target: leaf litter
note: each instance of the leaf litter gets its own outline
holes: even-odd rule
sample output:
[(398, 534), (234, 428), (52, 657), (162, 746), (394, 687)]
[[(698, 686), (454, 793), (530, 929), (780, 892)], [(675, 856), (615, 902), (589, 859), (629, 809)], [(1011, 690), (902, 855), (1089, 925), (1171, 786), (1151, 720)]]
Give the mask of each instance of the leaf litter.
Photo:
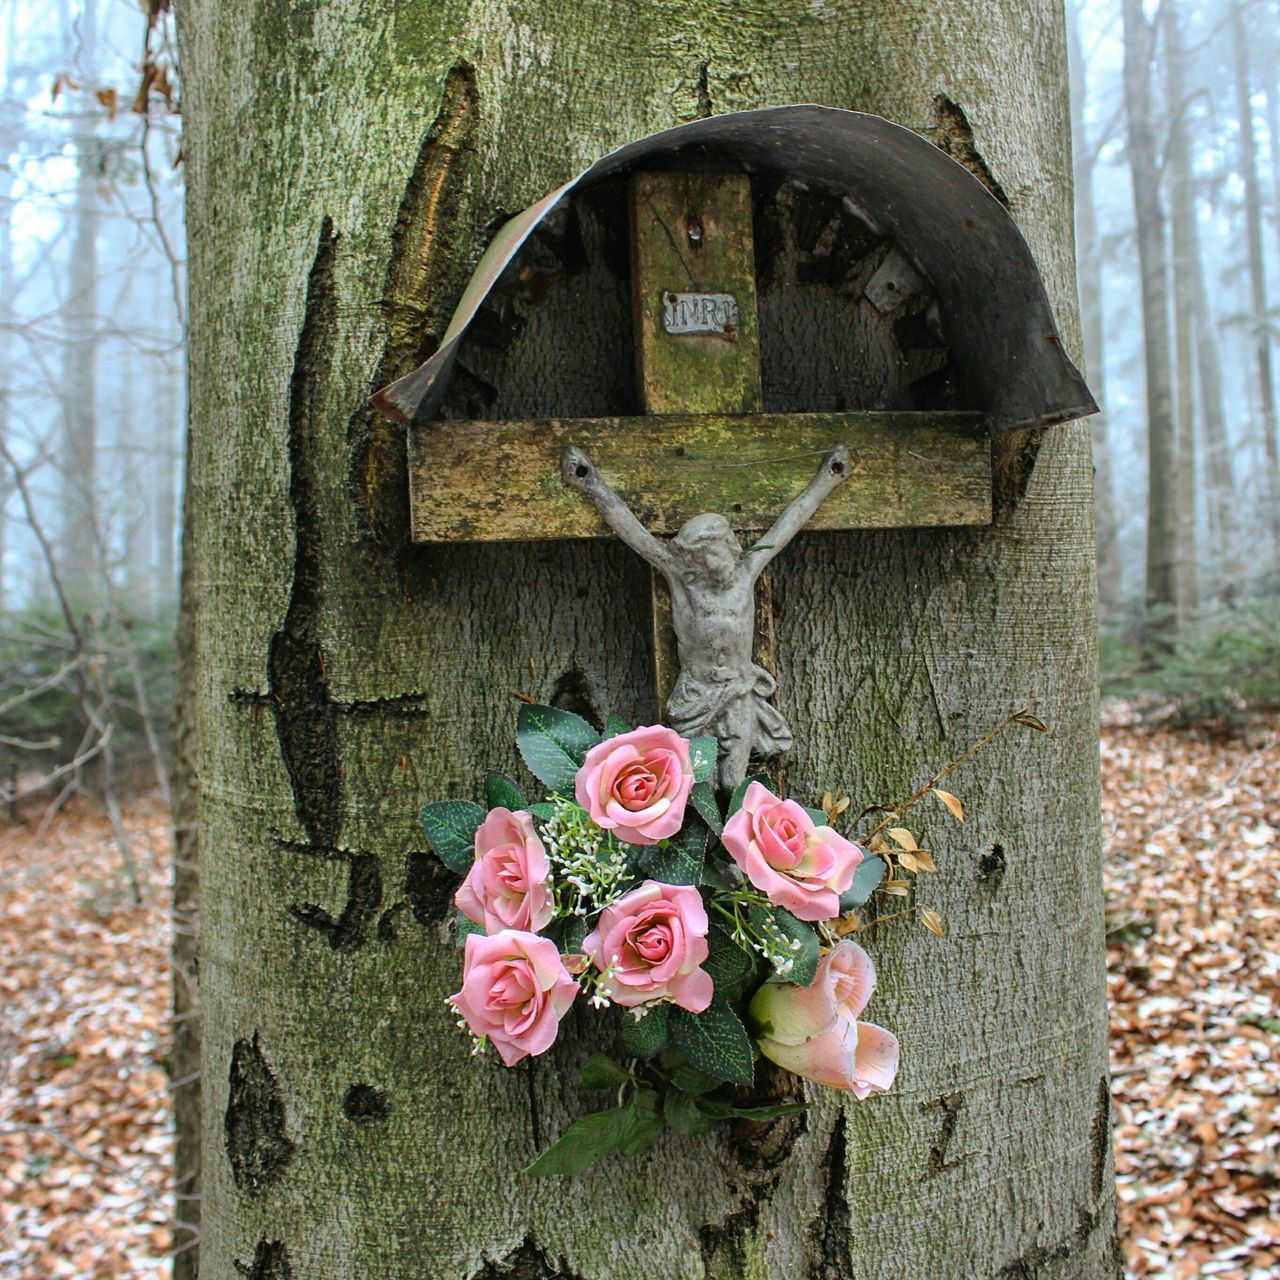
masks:
[[(1190, 732), (1147, 728), (1119, 707), (1110, 709), (1102, 732), (1103, 834), (1107, 851), (1108, 959), (1117, 1187), (1127, 1274), (1132, 1278), (1268, 1280), (1280, 1275), (1280, 923), (1280, 720), (1269, 721), (1265, 739), (1250, 748)], [(133, 804), (126, 819), (143, 874), (144, 904), (129, 902), (106, 819), (88, 810), (62, 813), (38, 841), (34, 825), (0, 825), (0, 1274), (29, 1280), (67, 1276), (85, 1280), (156, 1280), (168, 1274), (172, 1153), (168, 1052), (169, 838), (167, 819), (155, 800)]]

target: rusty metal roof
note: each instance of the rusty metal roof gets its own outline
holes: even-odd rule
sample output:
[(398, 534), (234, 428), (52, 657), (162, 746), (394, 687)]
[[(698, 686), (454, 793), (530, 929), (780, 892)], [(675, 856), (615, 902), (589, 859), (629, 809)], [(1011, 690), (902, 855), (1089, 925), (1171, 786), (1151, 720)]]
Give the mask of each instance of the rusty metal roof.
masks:
[(844, 193), (878, 233), (889, 236), (934, 287), (944, 330), (963, 384), (964, 407), (985, 411), (994, 430), (1047, 425), (1089, 415), (1098, 409), (1080, 373), (1065, 355), (1041, 277), (1026, 242), (1006, 210), (970, 172), (914, 132), (876, 116), (815, 105), (793, 105), (720, 115), (671, 128), (619, 148), (506, 223), (491, 242), (464, 292), (437, 352), (415, 371), (379, 391), (374, 401), (386, 415), (406, 423), (431, 419), (442, 401), (459, 344), (481, 305), (533, 230), (573, 193), (608, 178), (649, 165), (737, 164), (745, 171), (778, 171)]

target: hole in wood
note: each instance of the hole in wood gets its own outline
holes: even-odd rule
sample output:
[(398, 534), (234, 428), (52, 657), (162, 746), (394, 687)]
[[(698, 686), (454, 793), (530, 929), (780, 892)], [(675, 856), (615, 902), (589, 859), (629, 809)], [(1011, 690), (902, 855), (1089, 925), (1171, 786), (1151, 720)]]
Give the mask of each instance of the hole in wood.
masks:
[(580, 464), (575, 469), (575, 474), (580, 478), (584, 478), (589, 474), (589, 469), (586, 465)]

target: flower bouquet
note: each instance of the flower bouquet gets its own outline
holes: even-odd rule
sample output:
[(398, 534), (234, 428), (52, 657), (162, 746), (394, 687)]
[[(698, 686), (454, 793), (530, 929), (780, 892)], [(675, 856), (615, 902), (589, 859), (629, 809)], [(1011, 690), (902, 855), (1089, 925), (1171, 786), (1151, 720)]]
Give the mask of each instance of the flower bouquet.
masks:
[(849, 914), (882, 886), (898, 855), (932, 866), (912, 839), (893, 852), (876, 833), (880, 857), (839, 834), (832, 825), (849, 801), (827, 796), (821, 811), (775, 795), (763, 778), (745, 779), (722, 811), (714, 789), (716, 740), (684, 738), (663, 725), (632, 727), (612, 716), (602, 733), (576, 714), (527, 702), (518, 715), (517, 740), (524, 761), (550, 794), (532, 804), (509, 777), (488, 775), (488, 808), (460, 799), (426, 805), (422, 817), (433, 851), (464, 880), (455, 897), (464, 956), (461, 989), (447, 998), (478, 1051), (490, 1044), (507, 1067), (548, 1050), (573, 1004), (623, 1010), (619, 1060), (597, 1053), (582, 1071), (585, 1085), (616, 1091), (619, 1105), (578, 1120), (529, 1169), (536, 1174), (572, 1174), (613, 1150), (632, 1155), (650, 1148), (665, 1128), (692, 1135), (728, 1119), (766, 1120), (804, 1108), (799, 1102), (744, 1102), (759, 1055), (817, 1083), (862, 1097), (891, 1086), (897, 1070), (899, 1044), (891, 1032), (858, 1019), (876, 987), (872, 959), (847, 935), (857, 924)]

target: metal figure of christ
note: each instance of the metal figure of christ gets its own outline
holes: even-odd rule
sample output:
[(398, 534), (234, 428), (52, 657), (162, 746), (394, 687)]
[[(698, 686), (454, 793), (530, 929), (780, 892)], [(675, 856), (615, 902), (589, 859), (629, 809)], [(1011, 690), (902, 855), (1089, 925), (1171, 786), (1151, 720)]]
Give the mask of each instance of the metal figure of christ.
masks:
[(585, 452), (571, 445), (562, 451), (563, 482), (588, 497), (617, 536), (662, 575), (669, 585), (680, 670), (666, 708), (666, 721), (684, 737), (715, 736), (719, 747), (717, 784), (730, 791), (745, 777), (751, 754), (766, 758), (786, 753), (793, 743), (792, 733), (771, 699), (777, 684), (772, 674), (752, 661), (756, 583), (762, 571), (815, 514), (824, 499), (849, 476), (849, 454), (841, 443), (828, 451), (810, 482), (761, 539), (744, 552), (725, 516), (714, 514), (697, 515), (686, 522), (675, 537), (666, 542), (649, 533), (628, 506), (606, 482)]

